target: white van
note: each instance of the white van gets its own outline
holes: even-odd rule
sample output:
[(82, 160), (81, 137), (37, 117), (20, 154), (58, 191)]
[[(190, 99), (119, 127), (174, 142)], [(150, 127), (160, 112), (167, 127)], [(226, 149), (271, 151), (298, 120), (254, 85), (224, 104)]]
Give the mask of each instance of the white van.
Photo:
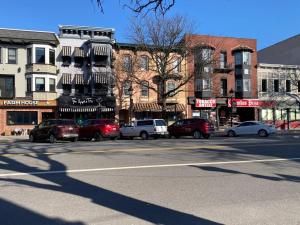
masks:
[(168, 135), (167, 126), (166, 122), (162, 119), (149, 119), (147, 120), (138, 120), (134, 122), (135, 123), (129, 125), (125, 125), (120, 128), (120, 137), (123, 138), (127, 137), (131, 139), (135, 137), (140, 137), (144, 140), (148, 139), (150, 137), (156, 138), (161, 137), (167, 137)]

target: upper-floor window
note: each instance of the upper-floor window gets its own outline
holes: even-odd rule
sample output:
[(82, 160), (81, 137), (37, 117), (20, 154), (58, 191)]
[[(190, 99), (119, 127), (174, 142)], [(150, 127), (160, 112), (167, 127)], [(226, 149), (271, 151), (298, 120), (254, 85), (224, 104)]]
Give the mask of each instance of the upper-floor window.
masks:
[(133, 71), (132, 70), (132, 59), (130, 55), (125, 55), (123, 58), (123, 67), (124, 71), (129, 72)]
[(250, 91), (250, 79), (243, 79), (243, 91), (248, 92)]
[(202, 80), (198, 78), (196, 78), (195, 81), (195, 90), (197, 91), (201, 91), (202, 89)]
[(27, 64), (32, 64), (32, 48), (27, 48)]
[(56, 82), (54, 78), (50, 78), (49, 81), (49, 91), (51, 92), (55, 92), (55, 90)]
[(220, 55), (220, 68), (224, 68), (223, 69), (227, 66), (227, 53), (225, 52), (221, 52)]
[(240, 79), (236, 79), (236, 90), (237, 92), (241, 92), (242, 90), (242, 80)]
[(80, 95), (84, 94), (84, 85), (82, 84), (75, 84), (75, 93), (76, 95)]
[(181, 72), (181, 61), (179, 57), (177, 57), (173, 62), (173, 64), (174, 72), (177, 73)]
[(45, 64), (45, 48), (36, 48), (36, 63), (41, 64)]
[(140, 68), (141, 70), (148, 71), (149, 69), (149, 57), (147, 56), (141, 56), (140, 61)]
[(291, 81), (290, 80), (286, 80), (286, 92), (291, 92)]
[(107, 66), (108, 60), (108, 56), (106, 55), (94, 55), (94, 65), (96, 66), (103, 67)]
[(298, 92), (300, 92), (300, 81), (298, 81)]
[(14, 96), (15, 91), (14, 86), (14, 76), (2, 76), (1, 74), (0, 79), (0, 98), (13, 98)]
[(132, 86), (132, 82), (127, 80), (127, 81), (124, 82), (123, 87), (123, 91), (124, 95), (129, 96), (130, 94), (129, 90)]
[(63, 94), (68, 95), (71, 93), (72, 89), (72, 85), (70, 84), (63, 84), (62, 86), (63, 90)]
[(251, 65), (251, 53), (249, 52), (243, 52), (243, 64), (246, 65)]
[(0, 63), (2, 63), (2, 48), (0, 46)]
[(210, 79), (208, 78), (204, 78), (202, 81), (202, 87), (204, 91), (209, 91), (210, 89)]
[(251, 52), (235, 52), (234, 56), (235, 58), (235, 65), (243, 65), (241, 64), (247, 65), (251, 65)]
[(221, 96), (227, 96), (227, 79), (221, 79), (221, 88), (220, 92)]
[(35, 91), (40, 92), (44, 92), (45, 90), (45, 78), (35, 78)]
[(263, 92), (267, 92), (267, 79), (262, 79), (261, 82), (261, 91)]
[(208, 62), (210, 62), (212, 58), (212, 56), (213, 50), (209, 48), (203, 48), (202, 51), (202, 60)]
[(142, 81), (141, 84), (141, 96), (144, 97), (148, 97), (149, 95), (149, 82), (145, 81)]
[(16, 64), (17, 62), (17, 49), (15, 48), (8, 48), (8, 64)]
[(273, 81), (274, 91), (275, 92), (279, 92), (279, 80), (277, 79)]
[(32, 78), (30, 77), (26, 79), (27, 88), (27, 92), (31, 92), (32, 90)]
[(67, 56), (63, 56), (62, 59), (62, 66), (69, 66), (70, 65), (72, 61), (71, 57)]
[(51, 49), (49, 51), (49, 63), (53, 65), (55, 65), (55, 50)]
[(176, 89), (176, 85), (175, 81), (168, 81), (167, 84), (167, 90), (166, 88), (167, 93), (170, 92), (172, 92), (168, 95), (170, 96), (174, 96), (175, 94), (174, 90)]

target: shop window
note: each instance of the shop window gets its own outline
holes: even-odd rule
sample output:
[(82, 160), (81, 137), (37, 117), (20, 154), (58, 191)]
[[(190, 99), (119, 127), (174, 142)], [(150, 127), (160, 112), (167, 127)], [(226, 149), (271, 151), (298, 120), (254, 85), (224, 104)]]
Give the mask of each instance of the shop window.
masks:
[(51, 78), (49, 80), (49, 91), (51, 92), (55, 92), (56, 90), (55, 85), (56, 87), (56, 83), (55, 79)]
[(290, 80), (286, 80), (286, 92), (291, 92), (291, 81)]
[(35, 78), (35, 91), (40, 92), (44, 92), (45, 90), (45, 78)]
[(55, 65), (55, 50), (51, 49), (49, 51), (49, 63), (53, 65)]
[(45, 48), (36, 48), (36, 63), (39, 64), (45, 64)]
[(141, 84), (141, 96), (144, 97), (148, 97), (149, 95), (149, 82), (145, 81), (142, 81)]
[(273, 82), (274, 88), (274, 92), (279, 92), (279, 80), (274, 80)]
[(267, 80), (266, 79), (262, 79), (261, 87), (261, 91), (263, 92), (267, 92)]
[(147, 56), (141, 56), (140, 61), (140, 66), (141, 70), (146, 71), (150, 70), (149, 69), (149, 57)]
[(72, 89), (72, 85), (70, 84), (63, 84), (62, 86), (63, 90), (63, 94), (68, 95), (70, 94)]
[(35, 111), (8, 111), (7, 114), (7, 125), (36, 125), (38, 121), (38, 113)]
[(17, 49), (13, 48), (8, 48), (8, 64), (17, 64)]
[(0, 98), (13, 98), (15, 93), (14, 82), (14, 76), (5, 76), (1, 75), (0, 78)]
[(27, 92), (31, 92), (32, 90), (32, 78), (27, 78), (26, 80), (27, 88)]

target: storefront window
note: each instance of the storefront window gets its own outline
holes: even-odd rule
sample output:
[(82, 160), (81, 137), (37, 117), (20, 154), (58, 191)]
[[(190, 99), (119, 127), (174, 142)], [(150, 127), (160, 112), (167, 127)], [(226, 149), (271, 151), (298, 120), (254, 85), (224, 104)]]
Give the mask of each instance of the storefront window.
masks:
[(0, 79), (0, 98), (13, 98), (14, 96), (14, 77), (12, 76), (2, 76), (1, 74)]
[(39, 113), (35, 112), (21, 111), (16, 112), (12, 111), (8, 111), (10, 112), (7, 112), (7, 125), (36, 125), (38, 120), (37, 119), (37, 114)]
[(296, 120), (300, 120), (300, 110), (296, 110)]
[(35, 81), (35, 88), (36, 86), (35, 91), (37, 91), (44, 92), (45, 90), (45, 78), (36, 78)]

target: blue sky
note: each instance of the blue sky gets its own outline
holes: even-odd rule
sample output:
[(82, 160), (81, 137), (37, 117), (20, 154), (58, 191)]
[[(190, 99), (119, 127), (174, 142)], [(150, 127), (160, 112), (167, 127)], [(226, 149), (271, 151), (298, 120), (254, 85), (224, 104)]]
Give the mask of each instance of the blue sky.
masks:
[[(173, 14), (177, 13), (187, 15), (196, 25), (196, 29), (197, 33), (204, 34), (251, 38), (256, 38), (258, 41), (258, 50), (300, 33), (300, 1), (298, 0), (234, 0), (177, 0), (176, 4), (170, 13)], [(104, 14), (101, 13), (97, 7), (94, 0), (14, 0), (6, 1), (2, 0), (0, 8), (0, 27), (9, 28), (43, 30), (57, 32), (58, 28), (58, 24), (73, 25), (83, 25), (115, 28), (117, 41), (123, 42), (126, 41), (126, 34), (129, 20), (133, 14), (130, 10), (126, 9), (122, 6), (122, 2), (127, 0), (104, 0)]]

